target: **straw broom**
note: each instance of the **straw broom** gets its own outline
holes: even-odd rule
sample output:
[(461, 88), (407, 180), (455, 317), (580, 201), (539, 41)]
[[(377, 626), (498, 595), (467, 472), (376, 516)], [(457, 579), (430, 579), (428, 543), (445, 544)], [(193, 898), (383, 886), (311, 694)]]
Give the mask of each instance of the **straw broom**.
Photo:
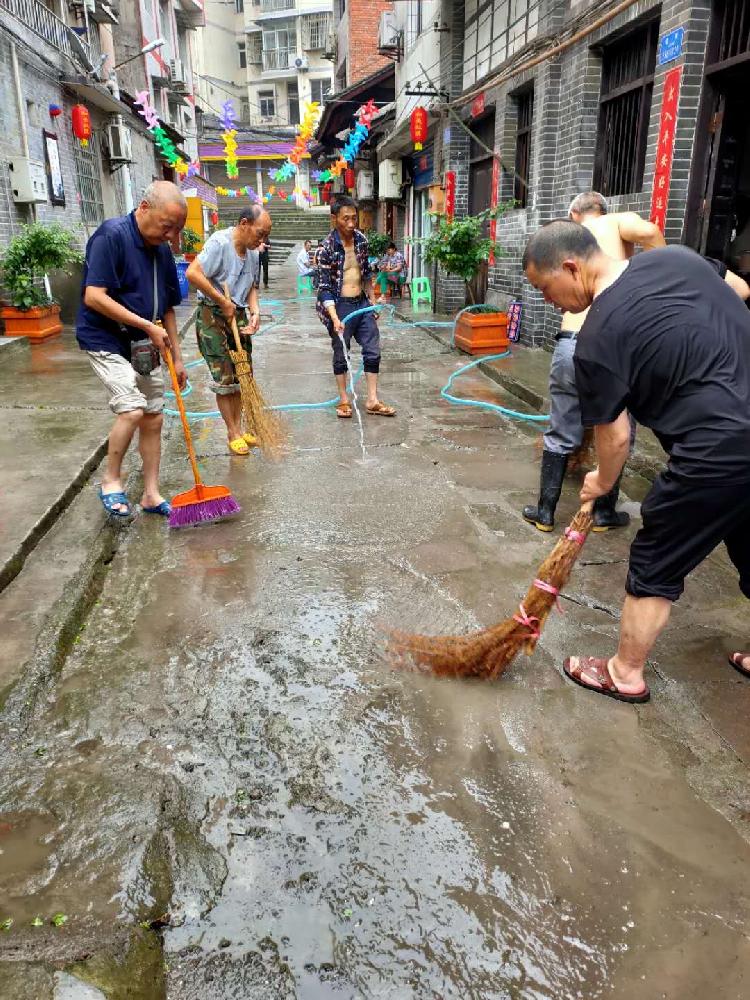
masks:
[[(266, 402), (253, 375), (252, 365), (246, 352), (242, 347), (235, 317), (230, 323), (235, 345), (235, 351), (229, 350), (228, 352), (238, 378), (243, 416), (247, 430), (255, 436), (264, 455), (274, 460), (280, 459), (288, 442), (288, 434), (281, 420)], [(225, 297), (230, 298), (228, 286), (225, 282), (224, 289)]]
[(544, 562), (515, 615), (489, 628), (463, 636), (424, 636), (395, 631), (390, 633), (386, 656), (394, 665), (413, 668), (443, 676), (495, 679), (501, 675), (520, 650), (528, 654), (533, 652), (547, 617), (569, 577), (592, 525), (592, 503), (586, 503), (580, 508), (562, 537)]

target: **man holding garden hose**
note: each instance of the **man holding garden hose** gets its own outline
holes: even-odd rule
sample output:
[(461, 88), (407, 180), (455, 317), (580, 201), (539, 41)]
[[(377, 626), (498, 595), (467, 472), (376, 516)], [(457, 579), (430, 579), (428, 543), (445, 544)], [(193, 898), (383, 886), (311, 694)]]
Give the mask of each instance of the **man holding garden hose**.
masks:
[(339, 391), (339, 400), (336, 410), (338, 418), (352, 418), (352, 407), (347, 390), (347, 354), (352, 337), (360, 344), (367, 387), (366, 413), (390, 417), (395, 416), (396, 410), (378, 399), (377, 385), (380, 362), (380, 336), (374, 313), (368, 312), (345, 323), (347, 316), (372, 305), (374, 301), (372, 268), (369, 263), (369, 251), (367, 239), (357, 228), (357, 210), (354, 202), (349, 196), (338, 196), (330, 208), (334, 228), (321, 245), (318, 255), (319, 282), (317, 306), (318, 315), (332, 339), (333, 355), (333, 369)]

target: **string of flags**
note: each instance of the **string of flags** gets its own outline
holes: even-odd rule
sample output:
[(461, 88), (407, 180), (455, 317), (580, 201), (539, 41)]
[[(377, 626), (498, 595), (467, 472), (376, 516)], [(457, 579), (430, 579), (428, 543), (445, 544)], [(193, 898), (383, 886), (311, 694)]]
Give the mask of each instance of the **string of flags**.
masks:
[(157, 147), (163, 157), (179, 176), (192, 176), (199, 173), (200, 165), (198, 161), (192, 161), (188, 164), (180, 157), (172, 141), (161, 126), (157, 113), (150, 103), (149, 91), (142, 91), (137, 93), (134, 99), (134, 103), (138, 108), (138, 113), (143, 117)]

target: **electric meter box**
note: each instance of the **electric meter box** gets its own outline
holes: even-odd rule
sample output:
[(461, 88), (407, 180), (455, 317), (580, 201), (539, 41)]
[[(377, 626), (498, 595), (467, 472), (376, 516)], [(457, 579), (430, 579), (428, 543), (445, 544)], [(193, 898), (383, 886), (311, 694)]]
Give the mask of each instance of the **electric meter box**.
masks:
[(46, 171), (43, 163), (24, 157), (14, 157), (9, 164), (9, 170), (13, 200), (17, 203), (45, 203), (48, 199), (48, 189)]

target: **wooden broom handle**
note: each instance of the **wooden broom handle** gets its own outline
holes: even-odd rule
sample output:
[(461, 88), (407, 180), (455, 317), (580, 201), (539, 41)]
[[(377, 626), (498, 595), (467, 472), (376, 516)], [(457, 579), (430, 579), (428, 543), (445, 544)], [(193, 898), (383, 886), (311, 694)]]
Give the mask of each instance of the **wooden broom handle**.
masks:
[(170, 348), (167, 346), (165, 349), (165, 357), (169, 371), (180, 417), (190, 462), (196, 485), (196, 486), (203, 486), (198, 467), (190, 430), (184, 405)]
[[(235, 316), (233, 315), (230, 325), (234, 337), (235, 345), (235, 349), (238, 353), (243, 350), (239, 335)], [(231, 296), (230, 298), (228, 283), (224, 282), (223, 286), (225, 297), (231, 301)]]

